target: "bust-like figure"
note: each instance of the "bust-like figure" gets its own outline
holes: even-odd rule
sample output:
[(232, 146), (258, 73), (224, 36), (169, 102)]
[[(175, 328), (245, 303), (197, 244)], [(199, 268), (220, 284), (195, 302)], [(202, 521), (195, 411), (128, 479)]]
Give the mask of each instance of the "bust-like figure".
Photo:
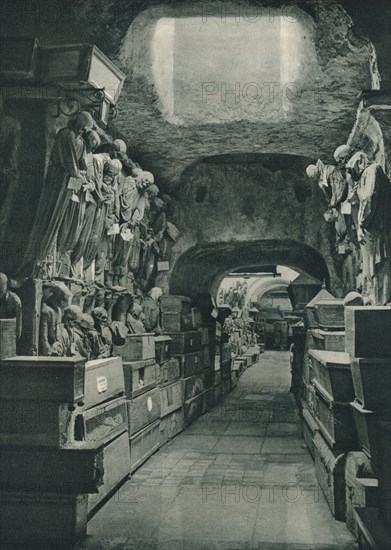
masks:
[(58, 356), (67, 355), (63, 347), (62, 330), (61, 324), (64, 310), (68, 305), (71, 297), (71, 293), (64, 283), (58, 282), (45, 288), (41, 309), (39, 332), (39, 354), (46, 356)]
[(8, 277), (4, 273), (0, 273), (0, 319), (16, 319), (16, 340), (20, 339), (22, 330), (22, 307), (20, 299), (15, 293), (11, 292), (8, 288)]

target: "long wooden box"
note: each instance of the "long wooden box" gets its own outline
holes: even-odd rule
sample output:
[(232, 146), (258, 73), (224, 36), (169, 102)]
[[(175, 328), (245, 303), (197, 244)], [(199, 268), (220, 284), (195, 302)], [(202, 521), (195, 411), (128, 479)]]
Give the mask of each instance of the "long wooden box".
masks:
[(16, 319), (0, 319), (0, 359), (16, 356)]
[(358, 307), (345, 307), (345, 329), (346, 333), (345, 346), (345, 351), (353, 357), (378, 358), (391, 357), (391, 306), (386, 306)]
[(314, 379), (314, 385), (318, 399), (318, 404), (316, 420), (324, 437), (328, 442), (331, 447), (336, 447), (347, 450), (356, 450), (358, 447), (355, 426), (351, 408), (348, 403), (338, 403), (333, 400), (331, 395), (327, 393), (323, 387), (318, 384)]
[(1, 39), (0, 77), (3, 82), (9, 81), (13, 83), (17, 82), (34, 81), (39, 70), (40, 52), (40, 44), (36, 38), (9, 37), (5, 37)]
[(332, 397), (335, 401), (342, 402), (350, 402), (354, 397), (354, 392), (350, 364), (350, 359), (348, 354), (344, 353), (328, 351), (310, 350), (309, 353), (314, 373), (314, 378)]
[(198, 351), (202, 349), (201, 342), (201, 334), (197, 331), (191, 331), (187, 332), (170, 332), (169, 335), (172, 339), (171, 348), (172, 353), (176, 355), (179, 354), (183, 354)]
[(174, 312), (178, 313), (191, 314), (190, 300), (188, 297), (173, 295), (163, 295), (161, 298), (161, 308), (163, 313), (168, 312)]
[(178, 358), (173, 358), (157, 366), (160, 374), (158, 382), (160, 386), (164, 386), (172, 383), (179, 379), (181, 375), (180, 364)]
[(199, 327), (198, 330), (201, 334), (201, 345), (204, 346), (209, 345), (209, 328), (207, 327)]
[(65, 542), (72, 547), (86, 535), (87, 525), (88, 494), (70, 494), (65, 489), (61, 492), (35, 491), (28, 492), (23, 490), (2, 492), (0, 502), (0, 516), (1, 520), (0, 543), (2, 548), (29, 548), (46, 549), (63, 547)]
[(176, 410), (182, 406), (183, 398), (183, 392), (182, 381), (180, 380), (160, 389), (160, 399), (161, 417), (165, 416)]
[(161, 408), (160, 403), (160, 391), (158, 387), (135, 398), (131, 401), (127, 401), (128, 419), (128, 430), (130, 436), (141, 430), (143, 428), (160, 417)]
[(308, 409), (303, 407), (302, 413), (303, 419), (302, 426), (303, 430), (303, 434), (304, 440), (311, 455), (314, 460), (315, 454), (315, 450), (314, 443), (313, 439), (315, 435), (319, 430), (319, 427), (315, 419)]
[(128, 399), (133, 398), (155, 387), (157, 380), (156, 364), (154, 359), (134, 362), (124, 362), (123, 367), (125, 383), (125, 394)]
[(167, 335), (160, 335), (155, 337), (155, 358), (157, 364), (161, 364), (171, 359), (171, 338)]
[[(82, 428), (85, 440), (91, 442), (99, 442), (108, 438), (112, 439), (128, 428), (128, 421), (127, 406), (125, 397), (120, 397), (98, 405), (83, 412), (83, 418), (84, 424)], [(77, 416), (75, 423), (75, 439), (78, 439), (78, 424), (79, 416)]]
[(30, 400), (33, 396), (35, 401), (48, 401), (73, 405), (83, 402), (85, 382), (85, 359), (80, 357), (74, 358), (61, 357), (27, 356), (17, 356), (12, 358), (3, 359), (0, 363), (0, 399), (10, 400), (8, 399)]
[(68, 45), (53, 46), (42, 48), (42, 68), (41, 77), (44, 83), (60, 83), (65, 87), (69, 82), (74, 87), (79, 83), (87, 84), (94, 88), (99, 88), (104, 89), (105, 95), (114, 105), (117, 101), (121, 91), (125, 76), (96, 46), (88, 44), (66, 44)]
[(122, 359), (119, 357), (95, 360), (87, 362), (85, 366), (85, 387), (84, 408), (87, 409), (95, 406), (111, 398), (124, 394), (125, 390), (125, 385)]
[(183, 392), (183, 399), (184, 401), (188, 400), (205, 391), (207, 384), (207, 377), (205, 371), (196, 375), (183, 379), (182, 378)]
[(200, 373), (203, 369), (203, 359), (202, 352), (196, 352), (194, 353), (190, 353), (176, 356), (179, 361), (180, 367), (181, 377), (186, 378), (195, 374)]
[(374, 458), (373, 463), (374, 472), (376, 470), (377, 462), (377, 456), (373, 457), (373, 451), (377, 446), (377, 425), (379, 422), (387, 420), (387, 416), (370, 410), (366, 409), (356, 401), (351, 403), (350, 404), (352, 409), (354, 421), (359, 443), (361, 449), (369, 455), (369, 456)]
[(130, 475), (130, 460), (129, 437), (126, 430), (123, 433), (105, 445), (103, 453), (103, 484), (100, 486), (97, 494), (90, 494), (88, 500), (88, 513), (89, 517), (100, 507), (101, 503), (111, 496), (115, 489)]
[(70, 408), (68, 403), (55, 403), (38, 401), (16, 400), (0, 400), (0, 444), (22, 446), (26, 445), (35, 446), (50, 446), (56, 448), (60, 448), (70, 443), (74, 440), (74, 431), (75, 421), (77, 414), (73, 407)]
[(360, 402), (365, 408), (376, 411), (384, 411), (391, 414), (391, 401), (390, 397), (391, 385), (391, 358), (377, 359), (355, 358), (351, 357), (351, 368), (354, 388), (356, 400)]
[(30, 447), (4, 446), (0, 453), (0, 490), (37, 491), (37, 486), (41, 492), (47, 490), (52, 491), (54, 486), (57, 490), (74, 494), (95, 493), (103, 481), (103, 443), (78, 442), (61, 449), (57, 449), (49, 447)]
[(161, 418), (160, 423), (160, 446), (162, 446), (172, 439), (174, 437), (180, 433), (184, 428), (184, 420), (182, 406), (176, 410)]
[(204, 393), (202, 393), (189, 400), (183, 402), (183, 410), (185, 426), (190, 425), (192, 423), (203, 414), (203, 409)]
[(129, 439), (130, 449), (131, 472), (133, 472), (140, 466), (155, 452), (160, 448), (160, 419), (152, 423), (136, 434), (135, 434)]
[(344, 307), (343, 300), (332, 299), (334, 300), (322, 300), (318, 301), (315, 305), (315, 309), (316, 315), (320, 328), (333, 329), (337, 329), (344, 330)]
[(125, 344), (120, 346), (113, 346), (113, 355), (118, 355), (122, 358), (124, 362), (132, 362), (151, 359), (155, 359), (155, 335), (152, 333), (146, 333), (144, 334), (128, 334), (126, 337)]
[(322, 329), (312, 329), (311, 331), (313, 336), (314, 348), (318, 350), (322, 350), (340, 352), (345, 352), (345, 331), (326, 331)]
[(319, 432), (314, 435), (315, 472), (321, 489), (324, 495), (328, 505), (334, 517), (339, 520), (344, 521), (346, 512), (345, 487), (345, 455), (339, 451), (332, 451)]
[(181, 332), (190, 331), (194, 330), (191, 314), (178, 313), (172, 312), (163, 312), (161, 316), (162, 320), (162, 327), (164, 331), (169, 332)]
[(358, 538), (358, 529), (354, 511), (355, 508), (362, 508), (368, 506), (377, 506), (378, 496), (378, 481), (374, 478), (368, 457), (363, 452), (351, 452), (347, 454), (345, 470), (346, 498), (346, 523), (349, 530)]

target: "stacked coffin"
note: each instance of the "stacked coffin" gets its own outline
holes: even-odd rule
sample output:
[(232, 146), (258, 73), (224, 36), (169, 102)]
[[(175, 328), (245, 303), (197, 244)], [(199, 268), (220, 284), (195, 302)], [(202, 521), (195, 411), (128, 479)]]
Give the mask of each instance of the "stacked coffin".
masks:
[(315, 460), (316, 475), (333, 515), (338, 519), (344, 520), (346, 512), (345, 487), (345, 470), (346, 452), (357, 449), (357, 443), (352, 413), (349, 403), (354, 394), (349, 355), (340, 349), (344, 343), (344, 309), (342, 301), (334, 299), (321, 299), (314, 302), (313, 307), (306, 312), (308, 328), (306, 348), (304, 355), (303, 376), (304, 381), (303, 424), (304, 436), (309, 449)]
[[(356, 507), (355, 519), (358, 536), (368, 541), (373, 535), (375, 540), (381, 532), (388, 540), (387, 544), (391, 547), (390, 537), (391, 527), (391, 409), (391, 307), (347, 307), (345, 311), (346, 335), (346, 351), (350, 357), (355, 399), (351, 404), (360, 448), (369, 458), (374, 477), (378, 480), (378, 510), (376, 510), (376, 502), (363, 502), (361, 510)], [(375, 535), (369, 533), (368, 523), (374, 525)]]
[(179, 361), (176, 357), (171, 357), (171, 343), (172, 339), (167, 335), (160, 335), (155, 338), (156, 354), (156, 360), (158, 372), (157, 382), (159, 387), (160, 399), (160, 445), (162, 446), (182, 431), (184, 427), (184, 423), (182, 405), (182, 386)]
[(157, 387), (157, 370), (155, 356), (155, 337), (153, 333), (127, 335), (124, 345), (115, 347), (114, 352), (122, 356), (123, 362), (123, 368), (125, 380), (125, 387), (126, 403), (128, 414), (128, 421), (131, 473), (135, 470), (149, 458), (160, 446), (160, 393)]
[(209, 364), (205, 370), (204, 356), (202, 345), (202, 333), (193, 324), (199, 324), (200, 320), (196, 310), (190, 307), (190, 299), (182, 296), (164, 295), (161, 302), (162, 314), (162, 326), (164, 331), (171, 339), (171, 355), (178, 360), (182, 382), (183, 413), (184, 425), (188, 425), (202, 415), (204, 407), (204, 396), (208, 381)]
[(119, 407), (114, 422), (106, 422), (107, 416), (98, 409), (103, 400), (97, 395), (106, 396), (114, 408), (119, 404), (118, 396), (125, 390), (116, 359), (86, 364), (84, 359), (78, 358), (17, 356), (2, 360), (0, 364), (0, 438), (2, 449), (0, 455), (1, 521), (1, 543), (6, 547), (26, 545), (44, 547), (55, 547), (66, 541), (70, 544), (85, 535), (89, 505), (88, 493), (96, 493), (102, 500), (104, 491), (108, 490), (113, 460), (119, 460), (125, 477), (129, 471), (129, 455), (121, 456), (122, 450), (112, 451), (111, 442), (116, 441), (121, 445), (126, 428), (123, 408)]

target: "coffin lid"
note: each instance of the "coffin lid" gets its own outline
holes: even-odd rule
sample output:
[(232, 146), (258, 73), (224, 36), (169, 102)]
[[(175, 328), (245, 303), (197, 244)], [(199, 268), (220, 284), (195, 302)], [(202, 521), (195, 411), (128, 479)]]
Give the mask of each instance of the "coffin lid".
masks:
[(330, 292), (329, 292), (324, 288), (322, 288), (316, 296), (305, 306), (306, 308), (313, 307), (320, 301), (325, 300), (330, 300), (334, 299), (334, 298)]

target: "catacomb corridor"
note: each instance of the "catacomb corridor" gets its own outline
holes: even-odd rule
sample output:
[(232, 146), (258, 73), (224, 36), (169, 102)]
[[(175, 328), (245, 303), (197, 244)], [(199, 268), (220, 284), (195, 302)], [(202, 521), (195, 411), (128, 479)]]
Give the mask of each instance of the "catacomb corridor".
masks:
[(0, 548), (6, 550), (272, 550), (391, 549), (391, 2), (385, 0), (0, 0)]

